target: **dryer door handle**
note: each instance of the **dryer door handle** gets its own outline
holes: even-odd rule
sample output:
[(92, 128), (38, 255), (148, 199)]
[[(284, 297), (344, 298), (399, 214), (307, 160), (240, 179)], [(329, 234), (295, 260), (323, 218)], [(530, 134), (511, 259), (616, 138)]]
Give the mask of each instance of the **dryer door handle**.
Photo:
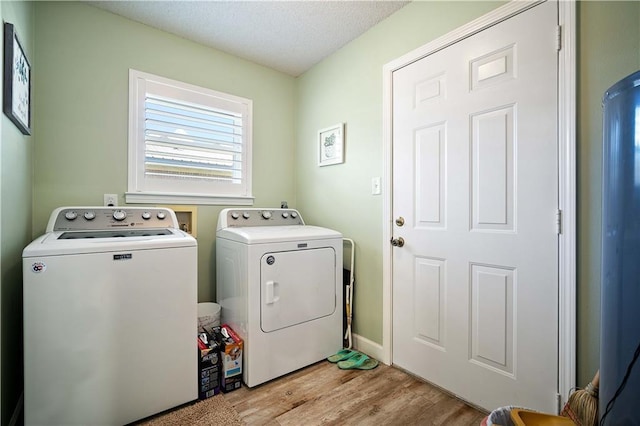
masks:
[(272, 304), (278, 301), (279, 297), (276, 294), (276, 287), (277, 283), (274, 281), (267, 281), (265, 284), (266, 293), (265, 302), (267, 304)]

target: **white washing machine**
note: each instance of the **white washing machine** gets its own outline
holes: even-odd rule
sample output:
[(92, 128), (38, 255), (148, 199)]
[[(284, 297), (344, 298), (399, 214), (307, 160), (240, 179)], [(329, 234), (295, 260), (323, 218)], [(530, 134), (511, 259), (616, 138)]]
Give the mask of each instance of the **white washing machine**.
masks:
[(217, 300), (221, 307), (222, 322), (229, 324), (244, 341), (243, 366), (243, 382), (250, 387), (260, 384), (324, 359), (342, 348), (343, 295), (342, 272), (342, 236), (339, 232), (325, 228), (306, 225), (298, 212), (292, 209), (225, 209), (219, 214), (216, 240)]
[(164, 208), (121, 207), (67, 207), (54, 210), (44, 233), (23, 250), (24, 304), (24, 416), (26, 425), (123, 425), (197, 399), (198, 373), (195, 339), (197, 328), (197, 245), (195, 239), (179, 229), (175, 213)]

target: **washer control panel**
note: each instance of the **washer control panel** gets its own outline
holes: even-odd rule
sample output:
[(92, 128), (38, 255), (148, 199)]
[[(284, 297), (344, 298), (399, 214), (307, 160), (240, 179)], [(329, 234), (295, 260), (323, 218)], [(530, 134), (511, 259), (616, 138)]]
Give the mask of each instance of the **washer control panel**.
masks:
[(71, 231), (104, 230), (120, 228), (142, 228), (146, 229), (169, 228), (178, 228), (177, 220), (174, 212), (168, 208), (150, 207), (65, 207), (54, 210), (50, 219), (47, 231)]
[(239, 209), (234, 208), (230, 209), (224, 209), (220, 214), (218, 224), (218, 229), (230, 227), (267, 226), (277, 226), (300, 225), (304, 225), (304, 222), (298, 211), (294, 209), (269, 209), (253, 208)]

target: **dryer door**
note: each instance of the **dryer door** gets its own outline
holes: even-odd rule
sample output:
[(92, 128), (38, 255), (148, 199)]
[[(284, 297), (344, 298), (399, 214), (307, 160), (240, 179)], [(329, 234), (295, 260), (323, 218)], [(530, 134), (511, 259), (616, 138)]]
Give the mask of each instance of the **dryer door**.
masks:
[(336, 308), (336, 254), (334, 249), (329, 247), (314, 249), (265, 253), (261, 259), (261, 329), (265, 332), (271, 332), (333, 314)]

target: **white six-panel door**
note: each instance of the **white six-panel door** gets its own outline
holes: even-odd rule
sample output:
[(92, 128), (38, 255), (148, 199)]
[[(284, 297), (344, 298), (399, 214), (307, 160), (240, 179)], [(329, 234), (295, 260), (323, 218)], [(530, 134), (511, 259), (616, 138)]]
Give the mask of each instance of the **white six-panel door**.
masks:
[(556, 2), (546, 2), (394, 72), (393, 77), (393, 238), (404, 240), (404, 246), (393, 248), (393, 364), (420, 376), (487, 410), (506, 405), (520, 405), (548, 412), (556, 410), (558, 359), (558, 244), (556, 217), (558, 203)]

